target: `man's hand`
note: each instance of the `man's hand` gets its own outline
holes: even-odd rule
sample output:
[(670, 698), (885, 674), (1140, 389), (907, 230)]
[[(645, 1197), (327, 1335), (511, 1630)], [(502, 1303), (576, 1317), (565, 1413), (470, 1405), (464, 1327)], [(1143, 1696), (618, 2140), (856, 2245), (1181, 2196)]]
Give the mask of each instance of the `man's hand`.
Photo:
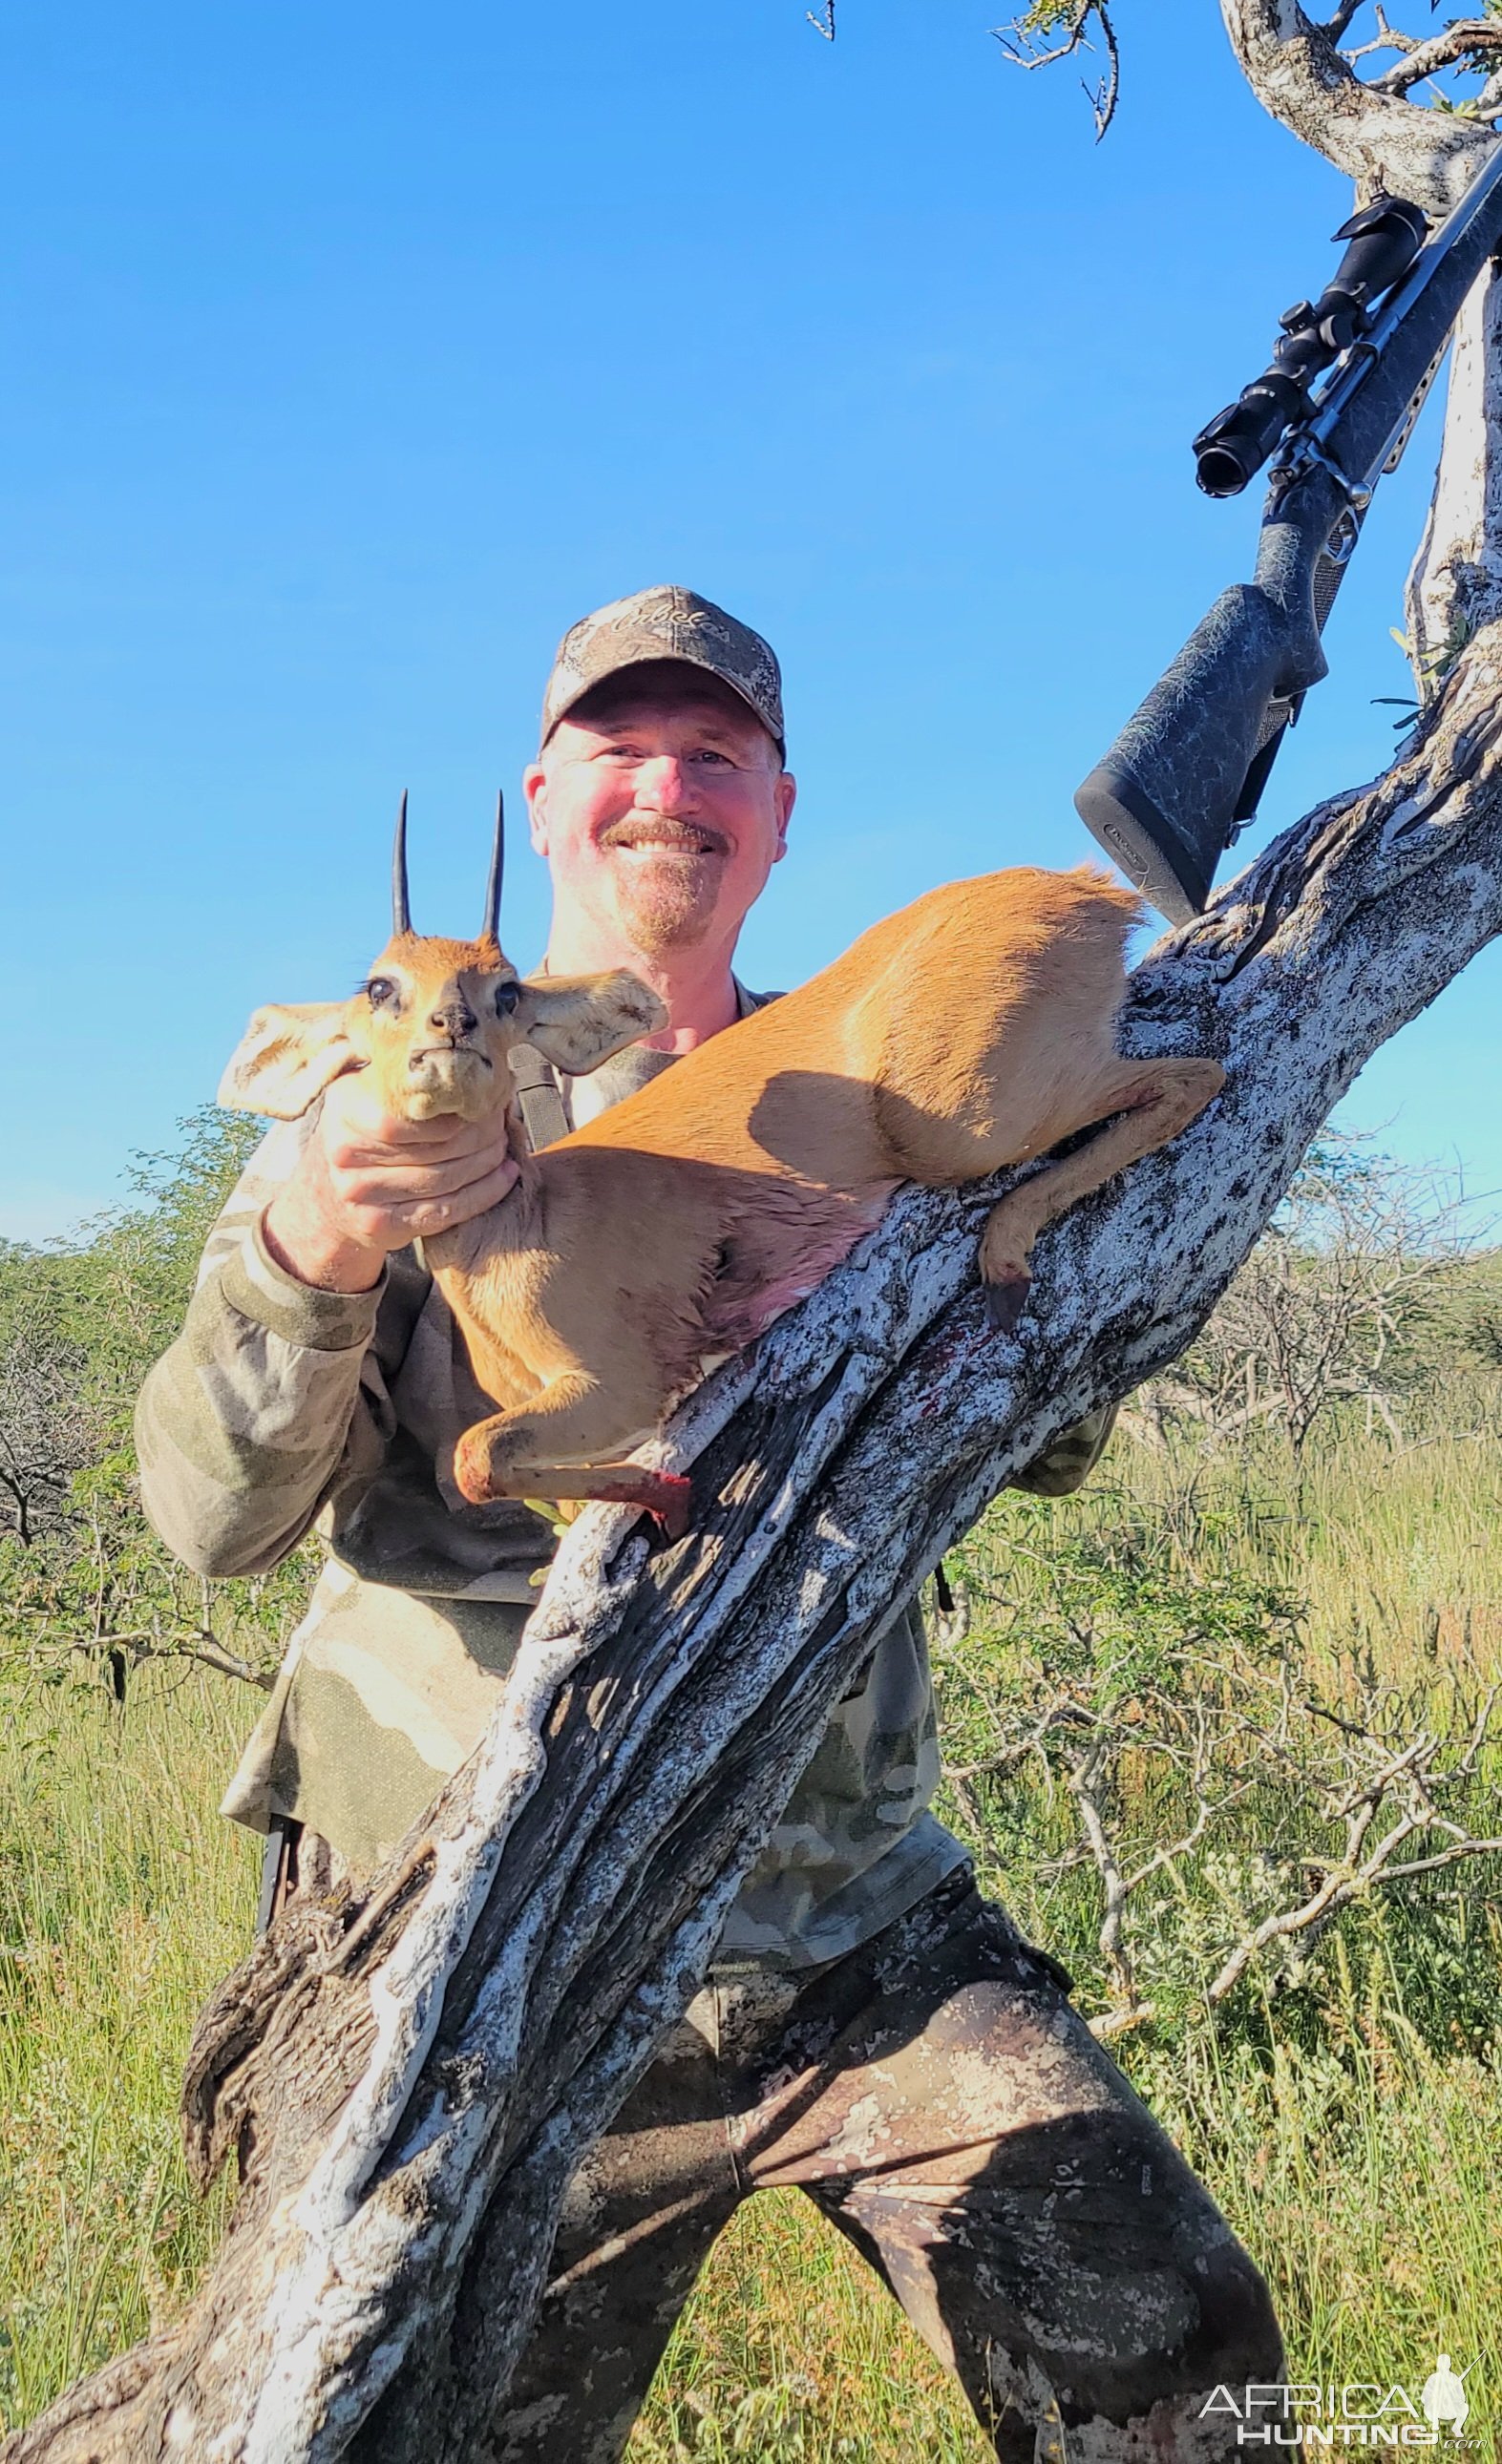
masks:
[(419, 1122), (401, 1121), (384, 1112), (363, 1072), (337, 1078), (323, 1096), (320, 1117), (293, 1175), (268, 1209), (262, 1231), (272, 1259), (301, 1282), (325, 1290), (366, 1291), (378, 1282), (387, 1255), (419, 1237), (430, 1237), (470, 1221), (500, 1201), (515, 1185), (519, 1168), (506, 1150), (503, 1117), (499, 1113), (478, 1124), (449, 1116)]

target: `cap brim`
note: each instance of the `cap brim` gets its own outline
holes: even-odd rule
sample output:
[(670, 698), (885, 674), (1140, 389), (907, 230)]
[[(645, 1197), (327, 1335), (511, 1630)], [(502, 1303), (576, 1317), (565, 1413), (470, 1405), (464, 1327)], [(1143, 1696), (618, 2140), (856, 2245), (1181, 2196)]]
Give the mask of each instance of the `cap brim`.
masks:
[(585, 699), (616, 677), (641, 666), (679, 665), (708, 675), (731, 693), (776, 744), (781, 757), (785, 753), (785, 740), (771, 729), (766, 718), (736, 681), (710, 662), (679, 649), (668, 649), (658, 644), (623, 657), (580, 685), (551, 715), (539, 746), (543, 750), (560, 723)]

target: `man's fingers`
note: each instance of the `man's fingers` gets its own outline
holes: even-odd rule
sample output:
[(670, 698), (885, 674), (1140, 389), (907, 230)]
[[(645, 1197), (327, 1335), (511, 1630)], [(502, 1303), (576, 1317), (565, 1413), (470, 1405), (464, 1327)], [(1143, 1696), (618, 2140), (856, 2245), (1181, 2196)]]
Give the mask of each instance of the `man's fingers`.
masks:
[(336, 1081), (325, 1096), (321, 1126), (325, 1150), (342, 1160), (381, 1160), (406, 1154), (433, 1160), (504, 1147), (505, 1135), (503, 1115), (495, 1112), (476, 1122), (450, 1113), (424, 1120), (406, 1120), (383, 1111), (358, 1075)]
[(364, 1207), (401, 1209), (414, 1203), (456, 1198), (510, 1164), (512, 1182), (517, 1175), (509, 1157), (493, 1150), (480, 1158), (467, 1156), (452, 1161), (421, 1165), (410, 1161), (334, 1167), (331, 1177), (338, 1196), (343, 1204)]
[(518, 1168), (507, 1150), (504, 1115), (495, 1112), (476, 1122), (450, 1114), (425, 1121), (401, 1120), (386, 1115), (358, 1078), (335, 1082), (325, 1100), (317, 1146), (323, 1215), (344, 1240), (385, 1253), (470, 1221), (504, 1199), (517, 1183)]
[(336, 1130), (325, 1140), (325, 1152), (337, 1169), (389, 1166), (394, 1169), (414, 1169), (503, 1155), (507, 1150), (503, 1119), (494, 1118), (482, 1123), (445, 1121), (433, 1124), (395, 1125), (405, 1133), (413, 1128), (441, 1129), (442, 1135), (417, 1139), (408, 1134), (388, 1139)]
[(510, 1158), (481, 1179), (448, 1197), (420, 1202), (399, 1210), (408, 1239), (429, 1238), (472, 1221), (504, 1199), (516, 1184), (519, 1167)]

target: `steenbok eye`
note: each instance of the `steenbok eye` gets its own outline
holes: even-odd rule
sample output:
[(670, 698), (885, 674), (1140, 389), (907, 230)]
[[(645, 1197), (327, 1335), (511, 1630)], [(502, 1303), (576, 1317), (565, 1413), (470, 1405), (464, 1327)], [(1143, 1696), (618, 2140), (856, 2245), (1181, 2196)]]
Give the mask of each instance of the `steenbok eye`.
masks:
[(508, 1015), (515, 1011), (519, 1001), (521, 988), (519, 980), (513, 979), (498, 986), (495, 998), (495, 1004), (497, 1015)]
[(396, 986), (391, 979), (376, 978), (369, 980), (364, 988), (372, 1006), (378, 1006), (395, 1000)]

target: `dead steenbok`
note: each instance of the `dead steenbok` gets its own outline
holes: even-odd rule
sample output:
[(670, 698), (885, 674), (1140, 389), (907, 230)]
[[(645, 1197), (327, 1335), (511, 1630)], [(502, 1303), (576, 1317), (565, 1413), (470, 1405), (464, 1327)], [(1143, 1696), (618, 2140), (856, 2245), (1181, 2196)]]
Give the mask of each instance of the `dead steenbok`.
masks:
[(688, 1522), (689, 1481), (628, 1461), (713, 1360), (739, 1350), (811, 1288), (875, 1225), (899, 1184), (960, 1185), (1095, 1132), (992, 1207), (980, 1245), (979, 1269), (998, 1330), (1014, 1328), (1026, 1298), (1032, 1243), (1061, 1210), (1180, 1132), (1215, 1094), (1225, 1074), (1210, 1058), (1124, 1060), (1113, 1034), (1125, 988), (1123, 947), (1139, 902), (1097, 872), (1014, 869), (937, 889), (869, 931), (814, 979), (683, 1056), (669, 1071), (557, 1143), (528, 1155), (515, 1106), (510, 1051), (523, 1042), (566, 1073), (582, 1074), (667, 1022), (656, 997), (625, 971), (582, 979), (521, 978), (497, 943), (502, 839), (498, 815), (482, 936), (467, 942), (413, 934), (408, 907), (404, 797), (394, 859), (394, 935), (349, 1002), (258, 1009), (224, 1077), (220, 1102), (289, 1119), (302, 1114), (338, 1074), (367, 1067), (391, 1116), (505, 1115), (521, 1174), (511, 1195), (486, 1215), (423, 1243), (427, 1260), (465, 1337), (478, 1384), (499, 1408), (459, 1440), (453, 1471), (465, 1498), (604, 1498), (642, 1505), (676, 1534)]

